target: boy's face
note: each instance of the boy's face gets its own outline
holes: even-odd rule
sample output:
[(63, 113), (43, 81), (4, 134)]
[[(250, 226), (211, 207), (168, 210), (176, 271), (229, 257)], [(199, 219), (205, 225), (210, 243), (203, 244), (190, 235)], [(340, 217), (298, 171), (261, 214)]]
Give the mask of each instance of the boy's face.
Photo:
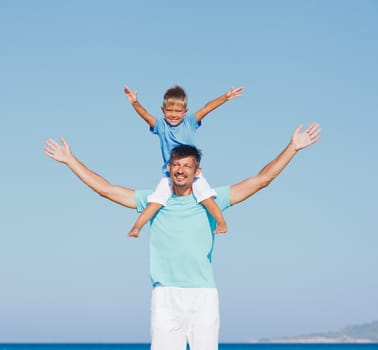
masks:
[(169, 103), (162, 107), (162, 111), (164, 115), (165, 119), (170, 125), (175, 126), (181, 123), (187, 111), (187, 109), (183, 104), (177, 103)]

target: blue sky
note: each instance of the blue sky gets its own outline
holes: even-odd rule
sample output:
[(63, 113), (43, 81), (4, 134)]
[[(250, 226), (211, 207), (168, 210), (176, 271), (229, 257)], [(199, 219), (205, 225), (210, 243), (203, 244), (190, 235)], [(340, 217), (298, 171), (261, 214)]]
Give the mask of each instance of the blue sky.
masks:
[(142, 342), (149, 340), (149, 301), (151, 289), (148, 273), (148, 227), (144, 229), (139, 240), (127, 239), (127, 233), (137, 216), (135, 212), (103, 200), (82, 185), (67, 169), (44, 156), (42, 151), (45, 139), (66, 137), (78, 158), (113, 183), (139, 189), (154, 188), (160, 177), (161, 160), (158, 141), (136, 115), (123, 94), (124, 84), (138, 91), (139, 99), (152, 114), (159, 116), (162, 97), (166, 89), (175, 84), (183, 85), (189, 97), (189, 112), (193, 112), (231, 87), (244, 86), (243, 96), (226, 104), (207, 117), (198, 133), (198, 143), (204, 154), (202, 166), (206, 177), (213, 186), (235, 183), (256, 173), (286, 146), (295, 126), (318, 121), (322, 128), (322, 140), (299, 155), (272, 185), (249, 200), (225, 212), (230, 233), (215, 239), (214, 267), (221, 300), (221, 341), (228, 342), (339, 329), (345, 325), (378, 320), (378, 268), (377, 187), (378, 27), (378, 2), (374, 0), (350, 1), (277, 1), (193, 1), (182, 3), (175, 1), (45, 1), (1, 0), (0, 5), (0, 82), (1, 148), (0, 293), (0, 342), (30, 341), (69, 342), (83, 341)]

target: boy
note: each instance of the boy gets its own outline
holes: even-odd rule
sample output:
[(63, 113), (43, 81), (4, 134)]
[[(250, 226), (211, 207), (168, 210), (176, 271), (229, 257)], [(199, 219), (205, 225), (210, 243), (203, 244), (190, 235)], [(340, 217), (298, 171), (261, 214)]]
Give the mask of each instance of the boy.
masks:
[[(209, 102), (202, 108), (193, 115), (186, 116), (187, 108), (187, 97), (185, 91), (178, 85), (167, 90), (164, 96), (162, 110), (164, 118), (157, 120), (140, 104), (137, 98), (137, 93), (126, 86), (124, 90), (127, 97), (137, 113), (150, 127), (151, 132), (159, 136), (162, 154), (164, 163), (162, 168), (164, 176), (157, 187), (155, 191), (148, 199), (148, 205), (140, 215), (128, 235), (137, 238), (141, 229), (164, 204), (165, 206), (172, 193), (172, 185), (167, 166), (170, 160), (170, 153), (173, 148), (179, 145), (186, 144), (195, 146), (194, 139), (194, 133), (201, 124), (201, 121), (206, 115), (226, 102), (241, 95), (243, 88), (241, 87), (235, 89), (231, 88), (223, 95)], [(215, 219), (217, 226), (214, 232), (215, 234), (227, 232), (227, 226), (222, 213), (214, 199), (216, 195), (215, 191), (211, 188), (201, 173), (200, 173), (193, 184), (193, 192), (196, 198), (197, 202), (202, 204)], [(185, 169), (178, 173), (179, 181), (185, 183), (186, 174)]]

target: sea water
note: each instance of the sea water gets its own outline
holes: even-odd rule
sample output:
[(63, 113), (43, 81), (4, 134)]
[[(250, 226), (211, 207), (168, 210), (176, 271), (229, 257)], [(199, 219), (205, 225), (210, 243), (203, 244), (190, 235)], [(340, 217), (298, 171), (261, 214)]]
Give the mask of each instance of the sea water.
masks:
[[(254, 344), (228, 343), (219, 345), (219, 350), (378, 350), (378, 344)], [(140, 343), (136, 344), (55, 344), (49, 344), (45, 343), (41, 344), (25, 344), (27, 343), (17, 344), (14, 343), (10, 344), (0, 344), (0, 350), (150, 350), (150, 344), (144, 344)]]

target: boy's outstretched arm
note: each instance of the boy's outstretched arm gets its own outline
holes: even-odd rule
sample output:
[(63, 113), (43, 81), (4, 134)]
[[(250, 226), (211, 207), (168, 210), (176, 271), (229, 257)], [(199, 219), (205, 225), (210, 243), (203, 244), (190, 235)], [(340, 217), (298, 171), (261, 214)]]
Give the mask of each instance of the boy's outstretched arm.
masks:
[(132, 91), (129, 87), (125, 86), (124, 91), (130, 103), (138, 114), (139, 115), (145, 120), (148, 125), (152, 128), (155, 126), (155, 118), (150, 114), (148, 112), (139, 102), (137, 98), (137, 93), (136, 91)]
[(234, 88), (230, 88), (226, 93), (227, 94), (222, 95), (215, 99), (207, 103), (204, 107), (197, 111), (195, 115), (196, 119), (197, 122), (201, 121), (206, 115), (226, 102), (240, 96), (244, 88), (240, 87), (235, 89)]
[(319, 124), (313, 123), (305, 131), (301, 131), (303, 126), (300, 126), (293, 132), (291, 140), (287, 147), (272, 161), (265, 166), (257, 175), (249, 178), (235, 185), (231, 186), (230, 197), (230, 204), (233, 205), (245, 200), (263, 188), (268, 186), (281, 172), (289, 163), (293, 159), (297, 152), (317, 142), (320, 138), (320, 131)]
[(135, 210), (136, 206), (134, 195), (135, 191), (127, 188), (110, 184), (108, 181), (88, 168), (75, 157), (72, 153), (69, 144), (62, 137), (62, 145), (52, 139), (48, 139), (45, 144), (45, 154), (49, 157), (68, 166), (73, 173), (85, 184), (101, 196), (106, 198), (114, 202)]

